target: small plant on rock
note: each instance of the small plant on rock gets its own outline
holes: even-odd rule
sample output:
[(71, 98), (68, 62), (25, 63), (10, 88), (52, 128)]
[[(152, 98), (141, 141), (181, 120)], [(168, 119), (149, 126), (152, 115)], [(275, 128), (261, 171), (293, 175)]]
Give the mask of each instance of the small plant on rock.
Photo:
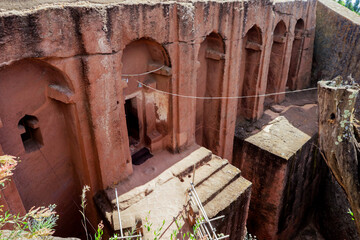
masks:
[[(53, 235), (56, 222), (59, 218), (54, 209), (55, 209), (56, 205), (49, 205), (49, 207), (45, 207), (31, 208), (24, 216), (20, 216), (20, 214), (13, 214), (7, 211), (0, 215), (0, 239), (18, 239), (24, 237), (30, 239), (40, 238), (45, 238)], [(13, 175), (13, 171), (17, 165), (20, 160), (14, 156), (4, 155), (0, 157), (0, 187), (5, 188), (5, 183), (10, 181), (10, 177)], [(3, 212), (3, 207), (5, 206), (0, 206), (0, 212)], [(5, 228), (10, 230), (4, 231)]]

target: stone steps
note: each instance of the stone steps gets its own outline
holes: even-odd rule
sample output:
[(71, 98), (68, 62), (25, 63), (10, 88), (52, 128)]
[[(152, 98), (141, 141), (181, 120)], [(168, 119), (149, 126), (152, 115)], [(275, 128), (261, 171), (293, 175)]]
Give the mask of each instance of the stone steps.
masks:
[(238, 178), (239, 178), (241, 173), (240, 170), (233, 166), (229, 164), (226, 164), (226, 165), (219, 169), (211, 175), (204, 181), (200, 184), (198, 184), (195, 188), (203, 205), (207, 204), (209, 202), (217, 195), (221, 192), (230, 184)]
[[(248, 194), (241, 196), (247, 188), (250, 192), (251, 183), (241, 177), (241, 172), (226, 160), (214, 155), (208, 150), (204, 148), (199, 148), (175, 164), (151, 181), (146, 184), (119, 196), (121, 200), (121, 207), (122, 225), (124, 229), (134, 227), (136, 219), (142, 219), (143, 226), (148, 218), (154, 226), (161, 226), (163, 220), (167, 222), (163, 229), (168, 229), (163, 234), (162, 239), (170, 239), (170, 234), (177, 228), (172, 218), (177, 216), (184, 211), (184, 207), (189, 199), (187, 195), (193, 176), (193, 167), (196, 166), (195, 175), (195, 188), (210, 219), (214, 217), (235, 202), (241, 200), (249, 198)], [(104, 193), (102, 197), (98, 197), (96, 201), (103, 214), (112, 226), (115, 231), (119, 230), (119, 223), (117, 214), (115, 197), (108, 201), (105, 197), (110, 195)], [(152, 233), (144, 231), (144, 237), (150, 237)], [(183, 218), (181, 223), (185, 224), (185, 219)], [(234, 211), (233, 207), (230, 211)]]
[[(225, 163), (218, 168), (205, 178), (198, 183), (196, 181), (195, 188), (200, 199), (206, 211), (210, 210), (211, 214), (207, 213), (211, 217), (215, 216), (214, 213), (214, 209), (218, 209), (218, 212), (222, 211), (226, 206), (230, 204), (228, 201), (224, 202), (223, 199), (229, 199), (228, 196), (232, 196), (238, 194), (236, 198), (252, 184), (241, 176), (241, 171), (232, 165), (225, 160), (220, 158), (215, 161), (209, 161), (209, 163), (216, 162), (219, 166), (219, 163)], [(203, 166), (196, 172), (206, 171), (205, 166)], [(199, 212), (198, 211), (195, 206), (193, 206), (195, 212)], [(218, 158), (217, 155), (213, 157)], [(235, 193), (233, 192), (235, 189)]]
[(205, 203), (203, 203), (206, 212), (209, 218), (215, 217), (217, 214), (221, 212), (229, 206), (237, 199), (251, 186), (251, 182), (250, 182), (240, 175), (239, 177), (234, 179), (220, 192), (208, 201)]
[(228, 161), (219, 157), (215, 155), (212, 155), (211, 160), (206, 163), (196, 170), (195, 175), (194, 183), (195, 187), (197, 187), (218, 171), (219, 171), (228, 164)]
[[(201, 147), (190, 154), (179, 162), (175, 164), (155, 178), (147, 183), (141, 186), (135, 188), (119, 196), (119, 206), (121, 211), (122, 211), (144, 198), (146, 196), (152, 193), (156, 186), (162, 185), (174, 177), (182, 178), (184, 177), (193, 171), (194, 164), (197, 167), (206, 163), (211, 159), (212, 153), (205, 148)], [(116, 198), (113, 189), (110, 189), (106, 192), (111, 200), (111, 204), (116, 207)]]
[[(240, 170), (230, 164), (227, 164), (219, 169), (206, 179), (206, 181), (196, 184), (195, 188), (209, 219), (210, 219), (223, 215), (226, 217), (213, 221), (212, 222), (212, 226), (216, 228), (216, 234), (224, 233), (225, 235), (230, 234), (230, 239), (240, 239), (245, 233), (245, 228), (252, 184), (242, 176)], [(191, 206), (195, 214), (199, 214), (199, 210), (192, 202)], [(200, 168), (199, 171), (203, 169)]]

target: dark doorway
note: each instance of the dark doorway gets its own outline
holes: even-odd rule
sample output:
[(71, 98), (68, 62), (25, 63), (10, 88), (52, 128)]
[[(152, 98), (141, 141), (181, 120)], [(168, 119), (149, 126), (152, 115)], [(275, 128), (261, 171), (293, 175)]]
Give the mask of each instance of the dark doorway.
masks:
[(133, 154), (137, 147), (140, 141), (139, 126), (137, 103), (136, 97), (135, 97), (125, 101), (125, 108), (126, 120), (127, 128), (129, 139), (129, 144), (131, 147), (131, 154)]

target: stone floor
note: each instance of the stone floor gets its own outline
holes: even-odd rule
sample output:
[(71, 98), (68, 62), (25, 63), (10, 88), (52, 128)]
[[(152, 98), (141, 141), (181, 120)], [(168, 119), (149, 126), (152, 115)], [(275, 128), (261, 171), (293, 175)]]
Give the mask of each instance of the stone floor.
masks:
[(316, 89), (311, 91), (287, 94), (285, 100), (280, 104), (276, 104), (272, 103), (272, 101), (268, 99), (265, 104), (266, 108), (263, 115), (259, 120), (255, 122), (251, 122), (244, 119), (239, 118), (237, 123), (235, 135), (236, 135), (242, 139), (246, 139), (247, 137), (255, 134), (262, 130), (264, 126), (268, 124), (271, 121), (280, 116), (284, 116), (292, 125), (300, 130), (310, 136), (317, 132), (317, 123), (318, 119), (317, 108), (317, 93)]
[[(161, 239), (170, 239), (173, 232), (177, 228), (173, 217), (177, 217), (177, 224), (182, 226), (183, 231), (188, 230), (188, 189), (194, 176), (195, 188), (210, 219), (220, 213), (225, 215), (232, 204), (239, 202), (237, 209), (242, 212), (235, 216), (245, 222), (251, 187), (251, 183), (242, 177), (240, 170), (229, 164), (227, 160), (222, 159), (214, 155), (207, 149), (197, 146), (193, 146), (180, 154), (172, 154), (164, 152), (156, 155), (140, 166), (135, 166), (134, 173), (128, 180), (116, 186), (119, 193), (119, 203), (121, 211), (122, 229), (134, 228), (139, 221), (144, 225), (152, 224), (150, 233), (143, 227), (144, 238), (154, 236), (153, 231), (164, 225), (161, 232)], [(97, 195), (95, 201), (108, 221), (115, 231), (120, 230), (114, 188), (111, 188)], [(194, 164), (196, 167), (195, 178), (193, 168)], [(233, 208), (227, 212), (232, 215)], [(238, 226), (244, 230), (245, 226)], [(238, 239), (234, 235), (231, 239)], [(232, 228), (231, 233), (236, 232)], [(231, 232), (224, 232), (225, 235)]]

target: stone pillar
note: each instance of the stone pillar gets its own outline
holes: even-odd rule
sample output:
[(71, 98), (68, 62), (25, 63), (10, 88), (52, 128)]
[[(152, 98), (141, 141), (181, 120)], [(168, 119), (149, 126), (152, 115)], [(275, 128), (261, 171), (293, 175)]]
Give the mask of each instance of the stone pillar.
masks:
[(90, 107), (90, 111), (94, 132), (95, 142), (98, 155), (102, 186), (105, 188), (129, 176), (132, 172), (132, 168), (126, 124), (124, 101), (123, 97), (119, 97), (123, 93), (119, 83), (120, 76), (118, 76), (120, 63), (120, 55), (96, 55), (87, 57), (84, 62), (86, 78), (88, 82), (88, 88), (87, 88)]
[(359, 170), (360, 142), (359, 133), (356, 133), (354, 126), (354, 117), (353, 115), (356, 98), (359, 92), (359, 85), (353, 83), (352, 79), (348, 79), (347, 81), (343, 81), (342, 77), (338, 77), (331, 81), (322, 81), (318, 82), (319, 121), (319, 142), (320, 148), (323, 153), (326, 162), (335, 177), (346, 193), (348, 199), (353, 212), (358, 231), (360, 234), (360, 191)]

